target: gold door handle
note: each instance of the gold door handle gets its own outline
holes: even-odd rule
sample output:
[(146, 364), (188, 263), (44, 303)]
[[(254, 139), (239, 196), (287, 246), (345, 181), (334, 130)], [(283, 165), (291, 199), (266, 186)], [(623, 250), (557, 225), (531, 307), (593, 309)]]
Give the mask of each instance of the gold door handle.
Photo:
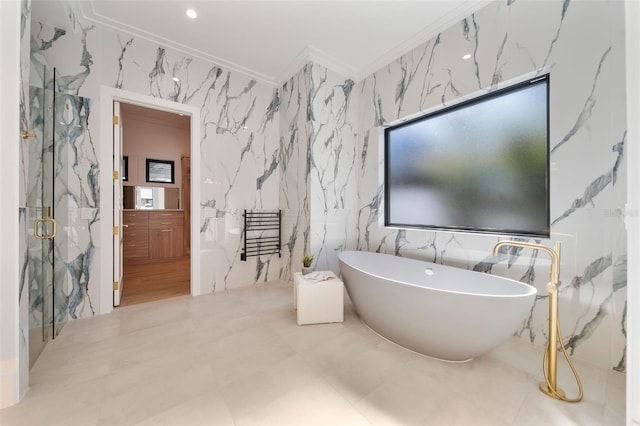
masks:
[[(57, 222), (52, 218), (39, 218), (34, 220), (34, 237), (41, 240), (48, 239), (52, 239), (56, 236), (57, 230)], [(49, 234), (39, 234), (39, 225), (42, 223), (52, 223), (52, 232)]]
[(24, 139), (32, 138), (36, 138), (36, 135), (34, 133), (30, 133), (27, 131), (22, 131), (21, 133), (21, 137)]

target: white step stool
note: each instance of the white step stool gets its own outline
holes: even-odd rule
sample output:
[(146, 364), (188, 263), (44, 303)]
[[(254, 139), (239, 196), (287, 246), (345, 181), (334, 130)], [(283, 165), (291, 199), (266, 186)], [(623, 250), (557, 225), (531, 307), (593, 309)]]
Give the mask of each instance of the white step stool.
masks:
[(332, 278), (322, 281), (315, 282), (307, 279), (299, 272), (294, 274), (294, 308), (297, 309), (297, 325), (343, 322), (344, 318), (344, 286), (342, 281), (331, 271), (318, 271), (331, 276)]

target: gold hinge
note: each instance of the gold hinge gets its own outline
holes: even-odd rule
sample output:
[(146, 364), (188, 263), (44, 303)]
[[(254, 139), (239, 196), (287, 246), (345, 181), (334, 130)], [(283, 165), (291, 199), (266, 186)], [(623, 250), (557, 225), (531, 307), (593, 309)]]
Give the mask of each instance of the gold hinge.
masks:
[(119, 172), (117, 171), (113, 171), (113, 180), (118, 180), (119, 176)]
[(113, 289), (114, 291), (119, 289), (119, 283), (118, 281), (114, 281), (113, 284)]
[(118, 226), (114, 226), (113, 229), (113, 235), (118, 235), (119, 233), (119, 228)]
[(119, 117), (116, 115), (114, 115), (113, 118), (113, 123), (114, 125), (118, 125), (119, 123)]

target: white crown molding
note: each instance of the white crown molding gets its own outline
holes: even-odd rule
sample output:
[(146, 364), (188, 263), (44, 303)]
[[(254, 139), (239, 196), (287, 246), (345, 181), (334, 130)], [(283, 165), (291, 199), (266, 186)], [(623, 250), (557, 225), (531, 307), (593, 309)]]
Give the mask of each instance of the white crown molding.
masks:
[(459, 22), (492, 2), (494, 0), (483, 0), (479, 1), (468, 1), (437, 20), (435, 24), (424, 29), (402, 43), (387, 51), (377, 59), (364, 68), (357, 70), (336, 58), (313, 46), (306, 46), (283, 71), (274, 79), (280, 86), (297, 73), (307, 62), (314, 62), (357, 82), (365, 78), (401, 57)]
[(440, 33), (489, 4), (493, 0), (470, 0), (462, 4), (410, 38), (384, 53), (364, 68), (356, 69), (312, 45), (307, 46), (277, 75), (268, 75), (166, 38), (154, 33), (149, 32), (113, 19), (96, 12), (92, 1), (68, 0), (71, 7), (67, 7), (67, 12), (73, 11), (74, 15), (99, 26), (107, 28), (113, 31), (125, 33), (130, 35), (214, 64), (226, 69), (240, 73), (271, 86), (279, 87), (298, 72), (307, 62), (314, 62), (355, 81), (360, 81), (436, 36)]
[(357, 74), (356, 70), (338, 59), (313, 46), (310, 45), (305, 47), (275, 79), (280, 87), (288, 80), (300, 71), (307, 63), (312, 62), (316, 63), (347, 78), (355, 79)]
[(278, 86), (281, 87), (291, 78), (297, 74), (310, 60), (310, 56), (307, 47), (303, 48), (294, 58), (284, 69), (282, 72), (280, 72), (275, 80), (278, 82)]
[[(202, 51), (168, 39), (153, 33), (145, 31), (97, 13), (94, 8), (92, 2), (79, 2), (82, 19), (97, 25), (119, 32), (125, 33), (152, 43), (178, 51), (190, 56), (213, 63), (223, 68), (241, 73), (249, 77), (263, 82), (271, 86), (277, 86), (277, 81), (268, 75), (258, 72), (230, 61), (228, 61)], [(88, 3), (89, 7), (85, 7)]]
[(355, 80), (358, 74), (357, 70), (336, 58), (313, 46), (308, 46), (307, 48), (309, 52), (310, 60), (319, 64), (350, 79)]
[(407, 40), (386, 52), (377, 59), (361, 70), (356, 75), (355, 80), (358, 81), (367, 77), (436, 36), (487, 5), (494, 0), (481, 0), (480, 2), (476, 1), (469, 1), (461, 5), (449, 13), (444, 15), (433, 24), (428, 27), (423, 29)]

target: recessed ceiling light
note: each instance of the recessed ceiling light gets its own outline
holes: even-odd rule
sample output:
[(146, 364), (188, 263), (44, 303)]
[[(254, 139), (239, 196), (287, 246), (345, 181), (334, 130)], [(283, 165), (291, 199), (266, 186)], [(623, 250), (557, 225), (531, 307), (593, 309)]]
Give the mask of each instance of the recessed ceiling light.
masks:
[(193, 9), (188, 9), (186, 10), (186, 14), (189, 18), (193, 19), (197, 18), (197, 14), (195, 10)]
[(471, 58), (472, 55), (470, 54), (466, 54), (462, 56), (463, 61), (464, 60), (467, 60)]
[(178, 82), (181, 80), (177, 77), (173, 77), (172, 79), (174, 82)]

